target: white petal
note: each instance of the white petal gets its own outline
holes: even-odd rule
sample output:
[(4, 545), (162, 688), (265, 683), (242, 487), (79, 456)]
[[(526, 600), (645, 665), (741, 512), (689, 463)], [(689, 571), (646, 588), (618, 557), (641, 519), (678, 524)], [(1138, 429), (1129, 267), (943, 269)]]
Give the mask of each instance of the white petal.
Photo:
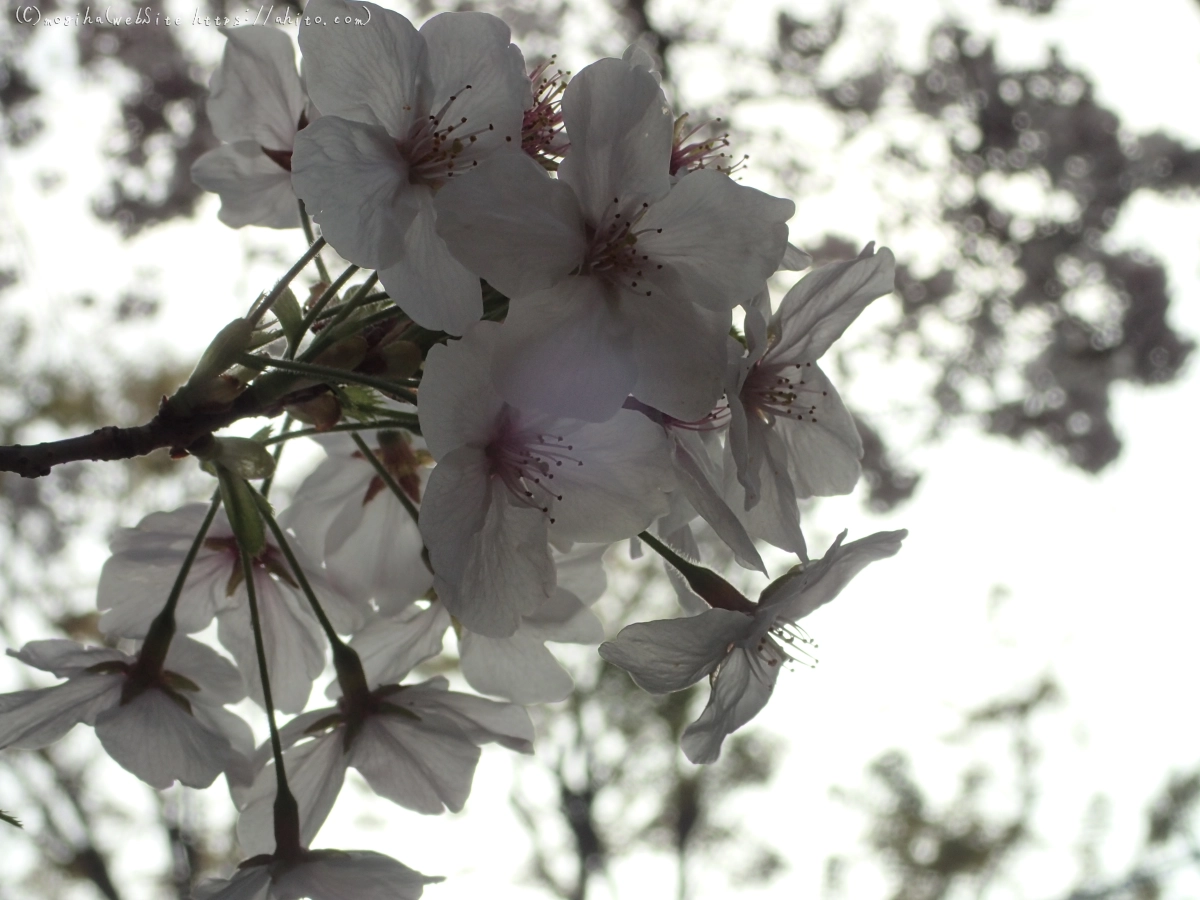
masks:
[(723, 390), (723, 375), (726, 353), (725, 341), (732, 320), (728, 314), (704, 309), (688, 301), (656, 292), (653, 297), (636, 297), (625, 291), (621, 303), (622, 314), (631, 326), (638, 377), (631, 391), (638, 400), (681, 421), (690, 422), (702, 419), (713, 409)]
[(558, 416), (601, 422), (613, 417), (635, 384), (637, 374), (631, 345), (635, 337), (632, 324), (616, 307), (605, 286), (595, 277), (573, 277), (546, 291), (539, 292), (512, 303), (495, 353), (494, 372), (500, 394), (517, 408), (536, 408)]
[(74, 641), (58, 638), (29, 641), (18, 651), (8, 650), (7, 654), (29, 665), (52, 673), (60, 677), (69, 677), (99, 663), (116, 661), (132, 662), (134, 658), (115, 649), (82, 645)]
[[(273, 698), (276, 708), (285, 712), (297, 712), (303, 709), (310, 693), (312, 682), (324, 668), (324, 639), (311, 612), (300, 608), (300, 601), (293, 592), (260, 573), (256, 573), (259, 610)], [(251, 698), (262, 706), (263, 700), (254, 639), (245, 589), (243, 584), (238, 590), (239, 604), (218, 614), (218, 638), (236, 659)]]
[[(323, 22), (300, 26), (299, 38), (308, 93), (323, 116), (333, 115), (381, 125), (393, 138), (406, 139), (413, 124), (429, 112), (431, 85), (426, 43), (405, 17), (371, 3), (350, 4), (339, 0), (310, 0), (305, 9), (305, 18), (322, 17)], [(369, 13), (370, 25), (334, 25), (334, 17), (366, 19)]]
[(681, 743), (685, 754), (693, 763), (702, 764), (714, 762), (719, 756), (724, 738), (750, 720), (763, 708), (770, 697), (781, 668), (780, 659), (773, 656), (774, 666), (753, 650), (739, 648), (730, 653), (717, 676), (707, 706), (699, 718), (684, 731)]
[[(301, 826), (300, 840), (307, 847), (316, 836), (333, 806), (344, 782), (348, 759), (343, 746), (344, 731), (339, 728), (285, 752), (285, 769), (290, 790), (297, 801)], [(264, 767), (255, 780), (237, 822), (237, 837), (245, 856), (274, 852), (275, 847), (273, 808), (276, 794), (276, 777), (274, 763)]]
[(891, 557), (899, 551), (902, 541), (907, 535), (906, 529), (874, 534), (842, 546), (843, 532), (822, 559), (809, 564), (803, 570), (777, 580), (764, 591), (760, 600), (763, 609), (773, 611), (779, 619), (794, 622), (835, 598), (854, 576), (873, 561)]
[(727, 655), (730, 645), (744, 638), (754, 627), (754, 619), (744, 614), (723, 609), (712, 609), (692, 617), (633, 624), (625, 627), (615, 639), (600, 646), (599, 653), (605, 660), (626, 670), (638, 685), (648, 692), (659, 694), (679, 691), (695, 683), (715, 669)]
[(404, 234), (400, 256), (395, 261), (380, 267), (380, 280), (394, 302), (421, 327), (459, 335), (481, 318), (483, 309), (479, 278), (452, 256), (445, 242), (437, 233), (432, 193), (428, 187), (415, 185), (408, 187), (412, 202), (416, 204), (417, 214)]
[(293, 191), (290, 172), (265, 155), (258, 143), (240, 142), (221, 146), (204, 154), (193, 163), (191, 171), (192, 180), (203, 189), (217, 193), (221, 199), (221, 207), (217, 218), (227, 226), (237, 228), (252, 225), (281, 229), (300, 227), (297, 196)]
[(96, 733), (108, 754), (120, 765), (153, 787), (166, 790), (176, 780), (189, 787), (204, 788), (210, 785), (230, 761), (231, 747), (226, 739), (209, 730), (160, 690), (148, 688), (126, 704), (113, 707), (98, 714), (95, 723)]
[[(535, 612), (522, 620), (522, 631), (528, 630), (540, 640), (568, 643), (599, 644), (604, 638), (604, 630), (599, 620), (575, 595), (563, 589), (561, 583), (555, 590), (550, 599)], [(560, 566), (559, 571), (561, 577), (562, 570)]]
[(369, 624), (355, 635), (350, 645), (358, 654), (368, 681), (372, 684), (398, 683), (419, 663), (436, 655), (442, 651), (444, 634), (451, 624), (450, 616), (442, 603), (436, 603), (424, 610), (414, 605), (394, 616), (379, 619)]
[(815, 363), (805, 369), (805, 387), (821, 392), (814, 413), (803, 421), (779, 418), (775, 425), (787, 448), (788, 468), (797, 496), (802, 499), (814, 496), (831, 496), (849, 493), (854, 489), (861, 471), (859, 461), (863, 452), (861, 440), (852, 418), (834, 387)]
[(408, 169), (388, 134), (379, 126), (364, 124), (333, 116), (324, 116), (297, 134), (292, 161), (292, 183), (295, 194), (304, 200), (308, 213), (321, 225), (322, 233), (342, 256), (363, 267), (381, 269), (395, 264), (402, 256), (404, 236), (420, 208), (408, 179)]
[[(305, 101), (305, 96), (296, 67), (293, 45), (287, 33), (273, 28), (248, 26), (224, 30), (227, 41), (220, 65), (213, 74), (206, 109), (215, 135), (224, 142), (250, 141), (258, 146), (276, 150), (290, 151)], [(298, 224), (298, 213), (294, 215), (292, 225)]]
[(508, 297), (520, 297), (551, 286), (580, 266), (586, 250), (585, 227), (577, 199), (568, 185), (549, 176), (545, 169), (524, 153), (495, 155), (462, 177), (454, 178), (436, 194), (437, 229), (457, 258)]
[(235, 703), (247, 696), (241, 675), (233, 664), (210, 647), (190, 638), (176, 636), (171, 643), (163, 665), (168, 670), (183, 675), (198, 685), (210, 701), (221, 705)]
[(725, 501), (713, 482), (716, 473), (710, 472), (711, 462), (698, 436), (675, 428), (674, 460), (679, 486), (697, 512), (706, 520), (721, 539), (728, 545), (742, 565), (766, 574), (765, 565), (744, 526)]
[(123, 675), (85, 675), (76, 676), (62, 685), (38, 690), (28, 690), (0, 695), (0, 748), (14, 747), (28, 749), (38, 749), (57, 741), (80, 722), (91, 724), (99, 713), (118, 704), (125, 679)]
[(562, 112), (571, 147), (559, 169), (559, 177), (574, 189), (586, 217), (594, 226), (612, 212), (639, 213), (644, 203), (653, 203), (665, 196), (670, 188), (669, 165), (673, 135), (673, 121), (658, 81), (645, 69), (617, 59), (602, 59), (583, 69), (571, 79), (562, 101)]
[(724, 492), (730, 506), (738, 513), (750, 535), (805, 558), (806, 554), (804, 539), (799, 526), (799, 509), (796, 498), (797, 494), (789, 473), (787, 449), (779, 433), (761, 423), (754, 421), (751, 436), (760, 441), (757, 449), (761, 451), (757, 458), (761, 460), (758, 471), (760, 486), (759, 502), (750, 509), (746, 509), (747, 504), (732, 459), (727, 452), (724, 482)]
[(787, 221), (796, 211), (793, 203), (738, 184), (724, 174), (711, 170), (698, 170), (681, 179), (666, 198), (651, 207), (639, 225), (638, 249), (670, 272), (676, 294), (714, 309), (729, 309), (751, 298), (775, 270), (787, 244)]
[(425, 876), (384, 855), (368, 851), (349, 851), (319, 850), (309, 852), (307, 861), (282, 873), (272, 886), (271, 895), (274, 900), (299, 900), (304, 897), (313, 900), (419, 900), (425, 884), (439, 882), (442, 878)]
[(238, 870), (231, 879), (209, 879), (198, 885), (193, 892), (193, 900), (268, 900), (271, 884), (269, 872), (266, 865), (257, 865)]
[(427, 720), (431, 717), (443, 717), (453, 722), (471, 742), (478, 745), (495, 742), (509, 749), (524, 753), (532, 753), (533, 726), (528, 714), (522, 706), (495, 701), (463, 693), (446, 691), (444, 687), (444, 679), (436, 678), (409, 688), (397, 697), (400, 703)]
[(522, 615), (533, 612), (550, 596), (555, 584), (555, 571), (548, 544), (546, 515), (540, 510), (512, 503), (506, 486), (498, 480), (491, 482), (491, 496), (480, 530), (469, 539), (467, 565), (453, 593), (442, 597), (449, 611), (473, 631), (495, 637), (505, 637), (515, 631)]
[[(674, 488), (674, 477), (668, 454), (668, 444), (662, 429), (640, 413), (621, 409), (611, 420), (563, 432), (568, 456), (553, 472), (555, 489), (562, 498), (551, 507), (555, 534), (572, 541), (601, 542), (624, 539), (640, 532), (668, 509), (667, 492)], [(549, 423), (545, 430), (555, 434), (556, 423)]]
[(503, 400), (492, 388), (491, 363), (502, 325), (490, 322), (480, 322), (468, 331), (461, 340), (434, 345), (430, 350), (424, 365), (419, 412), (421, 429), (430, 453), (439, 461), (453, 450), (467, 444), (486, 446), (492, 434), (497, 417), (503, 408)]
[(427, 717), (418, 722), (392, 714), (372, 716), (366, 720), (350, 751), (350, 763), (359, 770), (376, 793), (402, 806), (424, 814), (439, 814), (447, 808), (453, 811), (461, 810), (469, 794), (474, 772), (480, 753), (479, 748), (466, 739), (458, 727), (445, 719)]
[(607, 585), (607, 581), (602, 559), (608, 548), (606, 544), (592, 546), (577, 546), (567, 553), (555, 556), (559, 591), (568, 591), (584, 604), (591, 605), (603, 595)]
[(528, 705), (560, 701), (570, 696), (574, 681), (544, 645), (538, 636), (523, 628), (508, 638), (490, 638), (464, 630), (459, 643), (460, 665), (463, 675), (471, 686), (480, 692), (502, 697), (517, 703)]
[(519, 148), (524, 109), (532, 102), (531, 89), (520, 50), (510, 42), (510, 28), (499, 18), (482, 12), (451, 12), (434, 16), (421, 27), (420, 32), (428, 47), (433, 92), (430, 105), (431, 110), (438, 110), (455, 96), (442, 122), (467, 118), (460, 130), (479, 133), (460, 158), (489, 154), (498, 149)]
[(893, 290), (895, 261), (892, 251), (882, 247), (876, 254), (861, 256), (854, 260), (822, 266), (808, 274), (786, 294), (776, 314), (775, 330), (780, 334), (779, 341), (769, 355), (770, 359), (785, 358), (790, 362), (813, 361), (821, 357), (831, 344), (838, 338), (869, 303)]

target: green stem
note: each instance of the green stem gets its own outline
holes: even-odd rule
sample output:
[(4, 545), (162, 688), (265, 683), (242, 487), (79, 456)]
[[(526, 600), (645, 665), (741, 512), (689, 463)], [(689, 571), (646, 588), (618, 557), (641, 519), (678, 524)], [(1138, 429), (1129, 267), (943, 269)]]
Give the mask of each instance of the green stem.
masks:
[(248, 598), (253, 632), (265, 707), (269, 725), (271, 746), (276, 768), (277, 791), (274, 806), (274, 828), (276, 843), (276, 858), (296, 858), (302, 850), (298, 806), (288, 786), (281, 743), (276, 723), (254, 579), (253, 563), (249, 554), (238, 544)]
[(145, 671), (156, 674), (160, 672), (175, 631), (175, 611), (191, 568), (211, 525), (221, 501), (220, 492), (216, 491), (206, 515), (184, 559), (164, 606), (150, 625), (139, 656), (139, 664)]
[(253, 307), (246, 317), (255, 325), (273, 305), (278, 298), (304, 267), (316, 256), (326, 243), (325, 239), (321, 237), (316, 239), (305, 253), (262, 299)]
[[(315, 241), (311, 220), (307, 213), (303, 200), (298, 200), (301, 225), (307, 241), (310, 245)], [(329, 274), (322, 259), (318, 254), (315, 258), (316, 267), (323, 282), (329, 283)]]
[(356, 432), (351, 435), (364, 457), (375, 469), (384, 482), (401, 503), (412, 518), (415, 524), (419, 518), (419, 511), (391, 474), (359, 434)]
[(260, 356), (252, 354), (241, 354), (237, 361), (246, 367), (261, 371), (269, 367), (315, 378), (323, 382), (354, 383), (370, 387), (414, 405), (418, 402), (416, 395), (405, 386), (394, 381), (377, 378), (343, 369), (299, 361)]
[(324, 429), (310, 428), (286, 432), (272, 437), (266, 438), (261, 442), (265, 445), (270, 445), (298, 438), (338, 432), (400, 428), (414, 434), (421, 434), (418, 416), (397, 413), (395, 417), (384, 421), (345, 423), (337, 425)]
[(263, 479), (260, 491), (264, 497), (268, 496), (271, 487), (273, 483), (273, 478), (283, 451), (285, 438), (295, 420), (289, 412), (284, 418), (279, 436), (281, 440), (275, 441), (278, 445), (272, 453), (275, 465), (270, 475)]
[(646, 544), (679, 571), (693, 591), (712, 607), (726, 609), (751, 615), (757, 610), (757, 606), (718, 574), (707, 568), (687, 560), (646, 530), (637, 535)]
[[(318, 320), (325, 307), (344, 285), (360, 268), (356, 265), (351, 265), (326, 289), (313, 305), (311, 309), (304, 317), (301, 324), (300, 332), (301, 336), (310, 329), (314, 322)], [(289, 348), (288, 355), (290, 359), (294, 355), (295, 347)]]
[(371, 289), (378, 280), (378, 272), (373, 272), (356, 290), (354, 294), (344, 303), (339, 307), (337, 312), (317, 336), (304, 354), (304, 359), (311, 359), (332, 341), (338, 325), (345, 321), (353, 311), (363, 304)]
[(359, 655), (341, 639), (330, 622), (291, 547), (282, 529), (278, 524), (266, 499), (256, 493), (255, 498), (262, 516), (280, 548), (331, 646), (334, 665), (344, 696), (353, 703), (362, 704), (370, 693)]

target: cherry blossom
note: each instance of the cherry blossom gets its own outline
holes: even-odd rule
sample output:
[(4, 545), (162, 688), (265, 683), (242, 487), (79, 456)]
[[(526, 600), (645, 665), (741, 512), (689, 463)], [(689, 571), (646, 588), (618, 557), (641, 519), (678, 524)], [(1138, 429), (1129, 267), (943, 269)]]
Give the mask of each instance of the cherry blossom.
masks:
[(425, 876), (389, 857), (372, 851), (305, 850), (296, 858), (281, 859), (271, 854), (247, 860), (230, 879), (213, 879), (198, 885), (192, 895), (195, 900), (339, 900), (418, 900), (425, 885), (442, 881), (441, 877)]
[(696, 763), (712, 763), (718, 758), (724, 738), (757, 715), (769, 699), (783, 664), (806, 655), (804, 645), (811, 641), (795, 623), (837, 596), (853, 577), (870, 563), (897, 554), (907, 531), (880, 532), (843, 546), (844, 531), (821, 559), (796, 567), (766, 587), (755, 604), (722, 581), (720, 589), (702, 594), (715, 607), (694, 616), (629, 625), (598, 650), (604, 659), (626, 670), (640, 687), (655, 695), (680, 691), (709, 675), (713, 689), (703, 713), (683, 732), (682, 747), (689, 760)]
[(638, 413), (623, 409), (607, 422), (596, 424), (529, 411), (502, 399), (492, 388), (492, 359), (503, 325), (481, 321), (457, 342), (431, 349), (421, 389), (420, 422), (429, 450), (439, 462), (429, 479), (419, 523), (435, 572), (435, 589), (449, 611), (471, 631), (494, 638), (514, 635), (523, 617), (533, 615), (551, 598), (556, 580), (548, 539), (602, 543), (633, 536), (668, 509), (666, 496), (673, 484), (662, 430)]
[[(293, 719), (280, 732), (288, 782), (299, 808), (301, 842), (310, 843), (331, 811), (349, 767), (356, 768), (378, 795), (425, 815), (461, 810), (469, 794), (481, 744), (496, 742), (523, 753), (532, 752), (533, 728), (527, 712), (522, 707), (449, 691), (446, 678), (437, 677), (415, 685), (387, 684), (367, 692), (365, 683), (339, 700), (337, 706), (308, 712)], [(272, 808), (275, 795), (274, 763), (263, 768), (243, 800), (244, 806), (238, 824), (239, 841), (246, 852), (266, 852), (274, 843)]]
[(240, 677), (232, 665), (210, 648), (188, 638), (175, 637), (161, 662), (153, 663), (154, 656), (130, 655), (115, 649), (85, 646), (65, 639), (37, 640), (8, 655), (68, 680), (57, 686), (0, 695), (0, 747), (41, 748), (61, 738), (77, 723), (92, 725), (104, 749), (117, 763), (152, 786), (163, 790), (177, 781), (197, 789), (209, 786), (222, 771), (229, 771), (232, 781), (246, 780), (253, 739), (246, 723), (222, 707), (246, 696)]
[(520, 154), (523, 113), (530, 104), (531, 90), (520, 51), (510, 43), (509, 27), (496, 17), (477, 12), (445, 13), (429, 20), (418, 32), (404, 16), (369, 3), (349, 4), (339, 0), (310, 0), (305, 18), (369, 17), (369, 26), (344, 28), (322, 24), (301, 25), (299, 38), (309, 93), (323, 115), (297, 138), (293, 160), (293, 186), (333, 247), (350, 261), (375, 269), (392, 299), (419, 325), (458, 334), (483, 314), (479, 278), (453, 257), (435, 230), (434, 194), (439, 188), (493, 154)]
[(214, 132), (224, 145), (203, 154), (192, 166), (192, 179), (202, 188), (219, 193), (222, 203), (218, 218), (235, 229), (249, 224), (286, 229), (300, 224), (296, 195), (291, 187), (291, 160), (296, 134), (318, 116), (306, 97), (296, 66), (293, 43), (285, 32), (268, 27), (248, 26), (224, 30), (227, 41), (221, 64), (212, 76), (206, 109)]
[(716, 170), (696, 171), (672, 184), (670, 169), (673, 121), (661, 88), (647, 68), (623, 60), (605, 59), (586, 67), (571, 80), (562, 97), (562, 113), (571, 145), (554, 179), (527, 155), (497, 156), (482, 162), (471, 176), (447, 185), (437, 196), (438, 229), (457, 258), (511, 299), (505, 326), (494, 369), (503, 397), (559, 415), (601, 421), (609, 419), (629, 395), (684, 422), (706, 415), (721, 393), (720, 377), (732, 307), (749, 299), (780, 263), (794, 204), (738, 184)]
[[(136, 528), (119, 530), (111, 544), (113, 555), (102, 568), (97, 601), (102, 612), (100, 627), (108, 635), (143, 638), (167, 595), (207, 510), (204, 504), (191, 504), (169, 513), (155, 513), (142, 520)], [(325, 665), (324, 638), (278, 547), (270, 542), (254, 562), (255, 585), (264, 627), (264, 641), (276, 707), (289, 713), (303, 709), (314, 681)], [(231, 652), (245, 680), (250, 696), (261, 705), (262, 695), (238, 546), (223, 510), (213, 520), (204, 544), (195, 558), (176, 610), (176, 625), (184, 634), (200, 631), (216, 617), (218, 640)], [(336, 630), (349, 634), (363, 624), (370, 609), (330, 587), (320, 567), (308, 559), (301, 546), (294, 549)]]
[(894, 256), (886, 247), (875, 253), (870, 244), (857, 259), (823, 266), (809, 273), (787, 293), (768, 326), (765, 292), (746, 308), (746, 354), (729, 365), (726, 394), (730, 419), (724, 480), (725, 493), (734, 509), (744, 509), (746, 527), (751, 534), (804, 557), (806, 547), (799, 526), (797, 499), (849, 493), (859, 479), (862, 445), (852, 418), (817, 361), (871, 301), (893, 290)]
[[(279, 524), (294, 531), (299, 542), (312, 558), (324, 560), (328, 581), (339, 593), (357, 600), (374, 599), (381, 610), (390, 613), (404, 608), (432, 586), (433, 574), (422, 558), (423, 544), (414, 517), (390, 491), (379, 473), (347, 435), (327, 435), (318, 438), (328, 456), (301, 484), (288, 507), (279, 514)], [(432, 460), (420, 440), (414, 441), (401, 431), (376, 431), (376, 456), (414, 505), (419, 505)]]

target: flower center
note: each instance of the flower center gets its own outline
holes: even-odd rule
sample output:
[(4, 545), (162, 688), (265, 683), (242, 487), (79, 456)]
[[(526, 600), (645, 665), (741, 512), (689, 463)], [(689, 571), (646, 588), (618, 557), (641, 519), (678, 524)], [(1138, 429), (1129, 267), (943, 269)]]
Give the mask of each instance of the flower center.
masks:
[[(638, 237), (650, 229), (638, 229), (637, 225), (649, 209), (649, 204), (644, 202), (632, 213), (622, 211), (622, 205), (619, 196), (606, 211), (599, 223), (589, 229), (589, 242), (579, 274), (600, 276), (611, 282), (652, 297), (651, 285), (645, 281), (647, 271), (652, 272), (663, 269), (663, 265), (652, 262), (647, 254), (639, 252), (637, 248)], [(656, 228), (655, 233), (662, 233), (662, 228)]]
[(811, 367), (811, 363), (763, 366), (761, 361), (753, 367), (744, 384), (741, 393), (743, 404), (763, 421), (770, 425), (776, 416), (815, 423), (817, 406), (828, 392), (807, 385), (805, 379), (805, 369)]
[[(706, 140), (688, 142), (703, 129), (703, 124), (689, 130), (686, 126), (688, 115), (685, 113), (675, 120), (672, 151), (670, 161), (670, 173), (673, 177), (682, 171), (684, 174), (701, 169), (711, 168), (729, 175), (743, 168), (749, 157), (745, 155), (739, 160), (735, 161), (731, 155), (722, 151), (730, 145), (727, 132)], [(720, 122), (717, 118), (712, 124)]]
[(467, 85), (458, 93), (450, 96), (440, 110), (416, 122), (405, 140), (397, 142), (397, 149), (408, 164), (410, 182), (436, 188), (452, 177), (478, 165), (478, 161), (463, 154), (477, 141), (479, 135), (495, 130), (493, 124), (474, 122), (452, 109), (463, 93), (472, 89), (472, 85)]
[(556, 471), (566, 465), (583, 467), (583, 461), (572, 455), (574, 447), (566, 442), (564, 436), (542, 433), (520, 428), (510, 408), (506, 406), (495, 435), (485, 451), (491, 466), (491, 474), (502, 481), (518, 504), (538, 509), (549, 517), (550, 524), (554, 524), (555, 518), (549, 514), (553, 503), (563, 499), (563, 495), (557, 492), (555, 483)]
[(561, 110), (561, 98), (566, 86), (566, 74), (561, 69), (549, 76), (545, 74), (556, 59), (553, 55), (548, 61), (542, 63), (533, 69), (529, 76), (533, 87), (533, 106), (524, 113), (522, 127), (522, 150), (550, 171), (557, 171), (558, 163), (569, 147), (565, 133)]

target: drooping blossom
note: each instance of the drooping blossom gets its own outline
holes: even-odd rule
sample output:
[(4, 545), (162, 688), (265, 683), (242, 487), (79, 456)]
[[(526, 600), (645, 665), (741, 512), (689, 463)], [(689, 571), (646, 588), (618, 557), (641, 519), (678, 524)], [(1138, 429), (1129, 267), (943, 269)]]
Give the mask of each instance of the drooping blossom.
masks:
[[(111, 542), (113, 554), (102, 569), (97, 595), (101, 628), (107, 635), (142, 638), (168, 595), (206, 512), (205, 504), (190, 504), (174, 511), (150, 514), (136, 528), (119, 530)], [(286, 712), (300, 712), (307, 701), (313, 682), (325, 666), (325, 639), (313, 613), (295, 581), (281, 550), (270, 540), (252, 566), (275, 707)], [(218, 641), (233, 655), (252, 699), (263, 703), (248, 601), (237, 543), (223, 510), (218, 512), (192, 565), (176, 610), (176, 625), (183, 634), (201, 631), (216, 617)], [(351, 633), (365, 622), (369, 608), (348, 598), (329, 586), (320, 567), (310, 560), (302, 547), (294, 546), (295, 553), (338, 633)]]
[(698, 719), (683, 732), (682, 745), (685, 755), (694, 763), (709, 763), (718, 759), (724, 738), (754, 717), (767, 704), (783, 664), (802, 655), (809, 638), (795, 623), (837, 596), (850, 580), (873, 561), (896, 555), (907, 531), (883, 532), (843, 545), (844, 531), (821, 559), (799, 566), (770, 584), (755, 604), (724, 583), (704, 598), (718, 606), (694, 616), (629, 625), (598, 650), (604, 659), (626, 670), (640, 687), (655, 695), (680, 691), (709, 675), (712, 687), (708, 704)]
[[(376, 794), (424, 815), (461, 810), (469, 795), (482, 744), (495, 742), (522, 753), (532, 752), (533, 727), (525, 708), (448, 690), (447, 679), (438, 677), (415, 685), (385, 684), (368, 691), (364, 680), (350, 693), (341, 696), (336, 706), (303, 713), (280, 729), (289, 786), (299, 809), (301, 843), (309, 844), (331, 811), (350, 766), (358, 770)], [(273, 810), (276, 782), (273, 762), (266, 765), (242, 800), (243, 807), (238, 822), (238, 838), (246, 853), (266, 852), (274, 845)], [(268, 745), (259, 751), (259, 759), (270, 753)]]
[[(422, 556), (423, 546), (417, 523), (348, 435), (333, 434), (318, 437), (328, 456), (301, 484), (288, 507), (279, 514), (279, 524), (291, 529), (312, 558), (324, 560), (328, 582), (341, 594), (357, 600), (374, 599), (381, 612), (397, 612), (428, 591), (434, 578)], [(419, 506), (432, 459), (420, 440), (410, 439), (405, 432), (380, 430), (367, 438), (378, 458), (412, 503)]]
[(41, 748), (60, 739), (78, 723), (92, 725), (104, 749), (120, 765), (153, 787), (165, 789), (177, 781), (190, 787), (206, 788), (224, 771), (235, 782), (248, 781), (253, 739), (248, 725), (223, 707), (246, 696), (241, 678), (231, 664), (212, 649), (188, 638), (175, 637), (159, 663), (114, 649), (86, 646), (64, 639), (32, 641), (10, 656), (66, 679), (61, 685), (0, 695), (0, 747)]
[(886, 247), (875, 253), (870, 244), (857, 259), (823, 266), (809, 273), (786, 294), (768, 325), (765, 293), (745, 309), (747, 353), (729, 366), (726, 394), (730, 416), (724, 479), (726, 495), (734, 509), (745, 509), (744, 521), (750, 534), (802, 556), (805, 552), (796, 499), (843, 494), (851, 491), (859, 479), (862, 444), (852, 418), (829, 379), (816, 362), (871, 301), (893, 290), (894, 256)]
[[(377, 270), (391, 298), (419, 325), (458, 334), (483, 314), (479, 278), (453, 257), (435, 230), (434, 193), (493, 154), (520, 154), (522, 121), (531, 94), (521, 53), (510, 41), (510, 30), (499, 18), (479, 12), (446, 13), (433, 17), (418, 32), (404, 16), (369, 3), (350, 4), (339, 0), (311, 0), (304, 12), (314, 23), (299, 28), (308, 92), (324, 117), (298, 136), (293, 159), (293, 185), (334, 249), (354, 263)], [(369, 10), (370, 25), (346, 28), (315, 22), (318, 15), (327, 24), (337, 17), (363, 18)]]
[(492, 357), (505, 325), (481, 321), (460, 340), (429, 351), (421, 388), (420, 423), (429, 449), (438, 462), (428, 482), (419, 523), (435, 573), (435, 589), (449, 611), (471, 631), (491, 637), (509, 637), (517, 631), (523, 616), (534, 615), (552, 596), (556, 577), (548, 539), (602, 544), (634, 535), (667, 510), (667, 493), (673, 485), (662, 430), (641, 415), (626, 409), (600, 424), (530, 411), (502, 399), (493, 389)]
[(193, 900), (328, 900), (419, 900), (425, 885), (440, 882), (444, 878), (426, 876), (385, 855), (369, 851), (322, 850), (303, 850), (297, 858), (281, 859), (268, 854), (245, 861), (230, 879), (212, 879), (197, 885), (192, 894)]
[(300, 226), (297, 198), (291, 186), (291, 160), (296, 134), (318, 115), (309, 103), (296, 67), (294, 46), (286, 32), (268, 27), (247, 26), (223, 30), (227, 41), (221, 64), (212, 76), (206, 110), (216, 136), (224, 143), (200, 156), (192, 166), (192, 178), (200, 187), (220, 194), (222, 204), (218, 217), (224, 224), (237, 228), (252, 224), (280, 229)]
[(505, 155), (483, 161), (471, 177), (449, 184), (437, 195), (438, 229), (457, 258), (511, 299), (494, 372), (503, 397), (559, 415), (605, 422), (629, 395), (684, 422), (705, 416), (721, 393), (720, 377), (732, 308), (753, 296), (783, 257), (793, 203), (738, 184), (715, 170), (696, 171), (672, 184), (670, 169), (673, 122), (662, 90), (648, 69), (623, 60), (605, 59), (584, 68), (567, 84), (561, 106), (570, 147), (554, 178), (526, 155)]

